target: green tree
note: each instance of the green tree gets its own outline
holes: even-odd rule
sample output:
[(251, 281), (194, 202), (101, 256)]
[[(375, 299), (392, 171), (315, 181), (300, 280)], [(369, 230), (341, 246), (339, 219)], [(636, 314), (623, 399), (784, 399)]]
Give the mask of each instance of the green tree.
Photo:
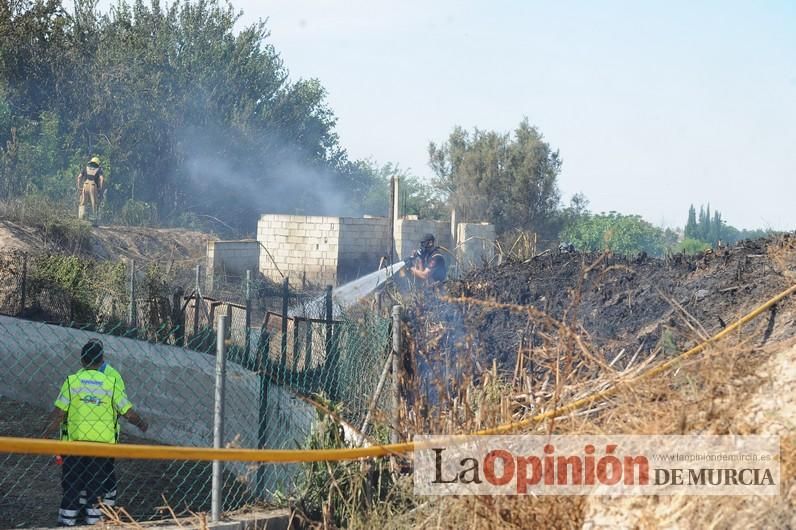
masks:
[(110, 202), (117, 213), (130, 199), (170, 221), (186, 216), (217, 219), (241, 232), (251, 231), (261, 211), (286, 212), (357, 213), (359, 207), (345, 195), (358, 188), (360, 172), (341, 147), (334, 129), (336, 118), (325, 102), (326, 92), (316, 79), (290, 81), (288, 71), (272, 44), (265, 22), (239, 27), (241, 13), (223, 0), (177, 0), (166, 5), (154, 0), (117, 1), (108, 13), (98, 12), (95, 0), (77, 0), (68, 12), (59, 0), (19, 0), (0, 4), (0, 199), (32, 191), (74, 201), (74, 176), (90, 156), (100, 155), (110, 187)]
[(562, 231), (561, 239), (573, 243), (578, 250), (591, 251), (610, 251), (620, 254), (630, 254), (644, 252), (650, 255), (662, 255), (665, 249), (667, 237), (663, 230), (652, 225), (637, 215), (625, 215), (615, 212), (581, 215), (575, 222), (570, 224)]
[(689, 209), (688, 218), (683, 235), (688, 241), (684, 241), (677, 247), (688, 251), (701, 249), (703, 246), (716, 247), (720, 241), (725, 244), (732, 244), (743, 239), (753, 239), (770, 236), (774, 231), (761, 229), (747, 230), (742, 230), (727, 224), (720, 211), (715, 210), (710, 217), (710, 206), (700, 206), (699, 221), (695, 220), (695, 210), (692, 204)]
[(460, 219), (470, 221), (488, 221), (495, 224), (498, 236), (517, 229), (535, 231), (545, 238), (555, 238), (560, 227), (558, 213), (560, 194), (556, 183), (562, 163), (558, 150), (553, 150), (536, 127), (531, 126), (526, 117), (511, 134), (475, 129), (470, 133), (457, 126), (444, 144), (429, 144), (430, 164), (436, 176), (434, 185), (444, 199), (456, 209)]
[(389, 163), (380, 166), (371, 161), (360, 161), (357, 165), (366, 177), (362, 180), (365, 184), (362, 189), (363, 193), (356, 196), (363, 212), (375, 215), (389, 215), (390, 181), (391, 177), (400, 178), (399, 194), (397, 198), (399, 210), (403, 215), (417, 215), (422, 218), (433, 219), (444, 219), (447, 214), (446, 208), (434, 188), (397, 164)]
[(696, 211), (692, 203), (689, 208), (688, 217), (687, 222), (684, 229), (684, 234), (685, 238), (689, 238), (694, 239), (698, 238), (698, 228), (696, 216)]

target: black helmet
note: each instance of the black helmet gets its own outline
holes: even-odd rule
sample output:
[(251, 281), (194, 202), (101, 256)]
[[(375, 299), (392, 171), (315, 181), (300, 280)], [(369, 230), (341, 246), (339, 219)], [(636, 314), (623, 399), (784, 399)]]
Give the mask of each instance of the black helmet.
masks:
[(81, 361), (87, 365), (92, 365), (101, 362), (103, 359), (103, 344), (101, 340), (97, 339), (91, 339), (81, 348)]
[(426, 255), (432, 251), (434, 246), (435, 239), (434, 235), (430, 233), (426, 233), (420, 241), (419, 248), (419, 255)]

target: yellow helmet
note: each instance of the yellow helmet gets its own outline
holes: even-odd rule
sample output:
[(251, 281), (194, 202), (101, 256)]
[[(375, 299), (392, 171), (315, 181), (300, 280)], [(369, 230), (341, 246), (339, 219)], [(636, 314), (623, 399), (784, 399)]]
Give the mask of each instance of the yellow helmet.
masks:
[(90, 162), (99, 166), (101, 163), (99, 157), (95, 156), (92, 158), (91, 158)]

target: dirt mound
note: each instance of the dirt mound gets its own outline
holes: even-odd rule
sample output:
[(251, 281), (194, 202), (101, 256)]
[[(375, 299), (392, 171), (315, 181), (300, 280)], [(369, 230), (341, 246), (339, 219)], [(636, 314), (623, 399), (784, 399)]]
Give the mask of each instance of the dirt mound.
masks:
[[(796, 238), (786, 236), (781, 238), (744, 241), (733, 247), (694, 256), (677, 255), (662, 259), (574, 253), (550, 253), (522, 262), (514, 262), (474, 272), (460, 280), (447, 283), (447, 295), (460, 300), (442, 302), (433, 308), (436, 313), (450, 312), (451, 303), (458, 306), (464, 329), (473, 330), (474, 340), (491, 356), (510, 366), (523, 343), (532, 345), (536, 339), (529, 325), (528, 310), (543, 313), (557, 321), (546, 328), (564, 325), (585, 337), (609, 357), (616, 356), (623, 348), (631, 355), (636, 351), (651, 351), (659, 347), (665, 354), (676, 352), (714, 334), (750, 309), (784, 289), (792, 283), (789, 277)], [(776, 328), (776, 308), (772, 311), (764, 340), (792, 336), (796, 331), (793, 326)]]
[[(96, 227), (74, 221), (64, 221), (23, 224), (0, 220), (0, 313), (17, 315), (33, 306), (37, 308), (35, 313), (27, 312), (26, 317), (57, 321), (70, 320), (78, 314), (87, 314), (80, 311), (74, 312), (76, 307), (89, 307), (85, 304), (109, 303), (112, 308), (114, 302), (99, 302), (100, 298), (117, 301), (126, 291), (127, 280), (109, 272), (116, 264), (129, 271), (128, 259), (134, 259), (140, 292), (149, 284), (151, 296), (159, 287), (168, 287), (158, 279), (168, 277), (171, 284), (185, 287), (194, 283), (194, 265), (205, 263), (207, 242), (214, 237), (204, 233), (181, 229), (110, 226)], [(80, 257), (81, 266), (74, 264), (69, 271), (54, 272), (51, 268), (59, 263), (68, 263), (72, 256)], [(91, 269), (93, 281), (87, 285), (79, 271)], [(99, 295), (88, 287), (101, 285), (103, 289)], [(89, 264), (94, 264), (108, 274), (100, 274)], [(158, 270), (157, 275), (149, 278), (149, 270)], [(54, 265), (50, 257), (64, 258)], [(46, 271), (43, 276), (36, 274), (43, 266)], [(51, 308), (44, 312), (43, 307)]]
[(205, 233), (181, 229), (125, 227), (99, 227), (92, 230), (91, 253), (98, 258), (107, 259), (113, 259), (121, 256), (151, 260), (166, 260), (177, 259), (200, 260), (205, 258), (207, 242), (215, 238)]
[(41, 228), (35, 228), (8, 221), (0, 221), (0, 251), (17, 250), (33, 253), (52, 252), (60, 252), (107, 260), (126, 258), (140, 259), (148, 261), (161, 260), (204, 260), (207, 242), (215, 238), (208, 234), (184, 229), (105, 226), (92, 228), (87, 225), (77, 225), (68, 228), (73, 231), (70, 237)]

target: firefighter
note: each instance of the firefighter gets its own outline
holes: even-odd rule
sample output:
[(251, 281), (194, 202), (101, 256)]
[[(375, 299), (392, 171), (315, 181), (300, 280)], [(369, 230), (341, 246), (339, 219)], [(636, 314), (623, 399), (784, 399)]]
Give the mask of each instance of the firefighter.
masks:
[[(134, 411), (118, 379), (100, 370), (104, 362), (102, 343), (94, 339), (85, 344), (81, 351), (82, 369), (67, 377), (62, 386), (49, 420), (45, 435), (54, 433), (62, 423), (66, 423), (66, 439), (70, 441), (82, 441), (98, 443), (118, 443), (118, 415), (123, 416), (143, 432), (148, 429), (148, 423)], [(110, 481), (114, 475), (114, 460), (109, 458), (78, 456), (65, 456), (63, 460), (61, 481), (63, 494), (58, 517), (59, 526), (75, 526), (81, 509), (80, 499), (82, 490), (86, 492), (85, 519), (87, 524), (96, 524), (100, 519), (99, 500), (108, 497), (115, 498), (115, 484)]]
[(435, 236), (430, 233), (425, 234), (420, 242), (420, 248), (413, 255), (411, 261), (413, 262), (410, 270), (415, 278), (417, 278), (425, 282), (427, 286), (437, 286), (446, 280), (447, 274), (447, 270), (445, 260), (439, 247), (435, 246)]
[(95, 155), (89, 162), (86, 167), (81, 170), (77, 177), (77, 187), (79, 199), (79, 204), (78, 219), (85, 219), (85, 212), (86, 200), (90, 201), (92, 210), (92, 219), (96, 221), (99, 208), (99, 204), (103, 195), (105, 182), (104, 175), (100, 163), (100, 159)]

